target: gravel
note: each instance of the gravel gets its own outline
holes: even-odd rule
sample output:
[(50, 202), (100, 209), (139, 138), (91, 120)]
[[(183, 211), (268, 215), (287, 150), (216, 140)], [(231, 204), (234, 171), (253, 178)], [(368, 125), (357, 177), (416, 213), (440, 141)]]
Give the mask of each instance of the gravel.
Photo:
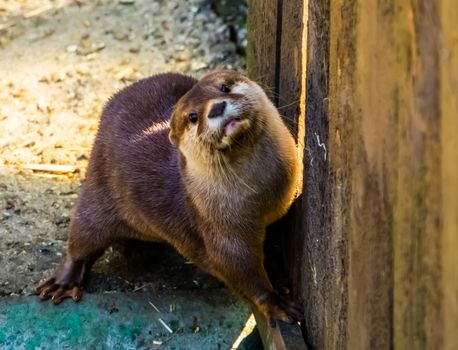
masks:
[[(203, 0), (173, 1), (107, 0), (90, 1), (78, 0), (25, 0), (20, 2), (0, 1), (0, 133), (0, 263), (4, 266), (0, 270), (0, 296), (33, 293), (37, 282), (50, 274), (65, 253), (68, 222), (85, 172), (100, 113), (104, 103), (113, 93), (136, 80), (160, 72), (175, 71), (199, 77), (206, 72), (218, 67), (233, 68), (243, 71), (244, 59), (236, 53), (240, 44), (231, 40), (231, 26), (215, 13), (211, 2)], [(135, 274), (120, 249), (111, 249), (95, 267), (92, 289), (128, 290), (166, 288), (217, 288), (220, 284), (186, 263), (176, 254), (159, 255), (164, 249), (153, 249), (154, 256), (162, 257), (156, 267), (158, 272)], [(24, 164), (44, 164), (71, 165), (76, 170), (66, 175), (23, 169)], [(189, 276), (189, 285), (177, 278), (168, 279), (160, 273), (164, 263)], [(158, 284), (149, 284), (152, 279), (164, 281)], [(152, 256), (145, 253), (149, 262)]]

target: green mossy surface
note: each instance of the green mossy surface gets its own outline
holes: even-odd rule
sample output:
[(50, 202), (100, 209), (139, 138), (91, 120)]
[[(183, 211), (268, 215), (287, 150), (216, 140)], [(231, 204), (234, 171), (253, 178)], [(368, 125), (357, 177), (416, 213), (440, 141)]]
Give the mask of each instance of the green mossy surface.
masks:
[[(224, 292), (216, 294), (200, 290), (199, 292), (182, 292), (165, 295), (153, 295), (149, 293), (111, 293), (86, 295), (79, 304), (67, 300), (57, 307), (48, 302), (40, 302), (36, 296), (4, 298), (0, 304), (0, 349), (23, 349), (27, 350), (44, 349), (209, 349), (229, 349), (240, 333), (248, 316), (247, 308)], [(158, 320), (160, 318), (173, 329), (174, 333), (170, 334)], [(158, 313), (149, 303), (150, 301), (162, 311)], [(169, 312), (170, 304), (176, 305), (176, 311)]]

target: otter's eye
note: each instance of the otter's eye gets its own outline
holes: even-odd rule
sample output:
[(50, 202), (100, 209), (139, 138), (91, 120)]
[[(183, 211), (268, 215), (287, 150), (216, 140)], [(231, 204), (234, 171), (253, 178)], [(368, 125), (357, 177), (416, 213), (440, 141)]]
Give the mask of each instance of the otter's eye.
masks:
[(227, 85), (223, 84), (222, 85), (220, 89), (223, 93), (229, 93), (230, 91), (230, 89)]
[(198, 121), (198, 117), (197, 113), (190, 113), (188, 117), (189, 121), (192, 123), (196, 123)]

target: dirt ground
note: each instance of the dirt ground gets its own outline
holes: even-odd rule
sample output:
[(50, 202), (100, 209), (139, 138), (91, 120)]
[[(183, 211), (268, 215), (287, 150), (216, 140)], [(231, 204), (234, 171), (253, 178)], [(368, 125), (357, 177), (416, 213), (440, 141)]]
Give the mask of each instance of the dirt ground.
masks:
[[(218, 66), (243, 70), (243, 58), (235, 53), (240, 51), (234, 41), (233, 29), (217, 15), (208, 0), (175, 1), (105, 0), (92, 1), (76, 0), (32, 0), (10, 1), (0, 1), (0, 175), (0, 296), (27, 294), (33, 293), (37, 282), (50, 274), (64, 254), (68, 223), (87, 164), (100, 113), (104, 103), (113, 93), (136, 80), (159, 72), (176, 71), (198, 76)], [(154, 247), (145, 252), (149, 269), (132, 269), (132, 264), (122, 254), (123, 249), (111, 249), (97, 264), (89, 290), (146, 290), (157, 288), (222, 288), (219, 283), (186, 263), (170, 250)], [(39, 165), (68, 165), (67, 173), (57, 173), (52, 169), (42, 171), (30, 170)], [(168, 265), (189, 277), (185, 280), (164, 276), (163, 268)], [(138, 247), (128, 250), (138, 266), (144, 266), (144, 251)], [(163, 282), (148, 284), (153, 280)]]

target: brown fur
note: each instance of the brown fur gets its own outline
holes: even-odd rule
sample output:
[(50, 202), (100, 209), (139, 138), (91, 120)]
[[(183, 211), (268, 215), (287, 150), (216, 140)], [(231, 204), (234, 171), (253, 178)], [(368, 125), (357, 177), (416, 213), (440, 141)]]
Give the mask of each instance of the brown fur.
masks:
[[(108, 246), (123, 238), (168, 242), (188, 259), (226, 283), (231, 289), (257, 306), (271, 321), (280, 320), (291, 322), (301, 317), (300, 308), (275, 294), (263, 267), (263, 245), (265, 237), (265, 227), (285, 214), (295, 195), (297, 172), (296, 148), (292, 137), (273, 106), (259, 86), (245, 77), (233, 71), (219, 71), (207, 75), (199, 81), (179, 74), (161, 74), (138, 82), (117, 93), (105, 107), (92, 153), (87, 176), (70, 227), (67, 257), (52, 278), (39, 287), (42, 299), (53, 298), (55, 304), (70, 296), (77, 301), (81, 296), (81, 288), (93, 263)], [(213, 104), (226, 100), (227, 106), (223, 115), (209, 118), (209, 114)], [(195, 113), (199, 120), (195, 123), (189, 122), (189, 113)], [(230, 92), (220, 91), (223, 84), (230, 88)], [(234, 122), (228, 127), (223, 122)]]

